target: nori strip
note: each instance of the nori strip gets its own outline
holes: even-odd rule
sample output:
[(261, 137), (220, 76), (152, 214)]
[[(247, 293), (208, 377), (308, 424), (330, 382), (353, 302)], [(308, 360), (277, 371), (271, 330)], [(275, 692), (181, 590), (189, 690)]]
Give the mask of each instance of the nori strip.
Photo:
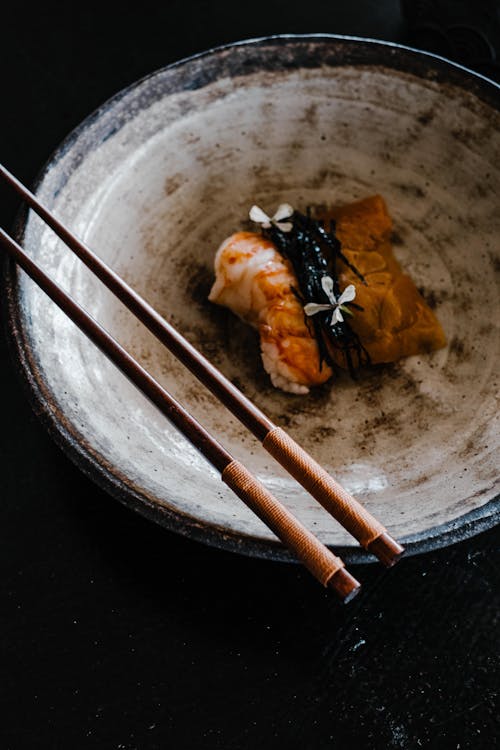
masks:
[[(366, 284), (365, 279), (342, 253), (341, 244), (335, 233), (335, 223), (332, 219), (328, 232), (320, 222), (313, 219), (308, 209), (307, 216), (295, 210), (290, 220), (293, 226), (287, 233), (274, 223), (267, 229), (263, 229), (263, 234), (273, 242), (281, 254), (290, 261), (297, 277), (299, 290), (292, 290), (304, 305), (310, 302), (327, 304), (331, 302), (321, 284), (322, 277), (329, 276), (333, 279), (333, 291), (337, 300), (341, 294), (338, 280), (337, 261), (340, 260), (358, 276), (362, 283)], [(331, 366), (335, 366), (328, 348), (326, 341), (343, 354), (347, 368), (352, 377), (356, 377), (356, 369), (370, 364), (370, 357), (358, 336), (352, 329), (347, 320), (331, 325), (332, 310), (320, 312), (309, 318), (305, 316), (308, 326), (312, 323), (319, 348), (320, 368), (324, 360)], [(363, 309), (355, 303), (345, 303), (357, 309)]]

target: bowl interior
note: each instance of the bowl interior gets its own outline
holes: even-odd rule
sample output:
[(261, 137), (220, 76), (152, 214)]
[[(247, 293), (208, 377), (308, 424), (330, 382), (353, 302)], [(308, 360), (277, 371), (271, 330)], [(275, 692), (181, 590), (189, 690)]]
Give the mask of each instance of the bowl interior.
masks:
[[(316, 41), (316, 64), (304, 66), (289, 42), (286, 64), (246, 71), (229, 69), (223, 51), (153, 75), (99, 112), (57, 156), (40, 183), (38, 194), (64, 221), (276, 422), (285, 428), (399, 537), (415, 540), (489, 502), (494, 497), (498, 443), (498, 248), (500, 176), (500, 117), (496, 111), (460, 87), (381, 64), (324, 64), (328, 41)], [(441, 320), (449, 342), (446, 349), (363, 374), (357, 383), (342, 375), (304, 398), (275, 391), (262, 369), (256, 335), (226, 311), (207, 303), (216, 248), (228, 234), (246, 225), (249, 208), (254, 202), (271, 211), (282, 201), (303, 209), (309, 205), (342, 203), (378, 193), (384, 196), (393, 219), (395, 252)], [(91, 463), (119, 480), (122, 492), (225, 533), (266, 541), (274, 536), (220, 481), (218, 475), (24, 275), (20, 281), (21, 316), (33, 371), (57, 420), (77, 439)], [(226, 410), (138, 324), (35, 217), (29, 217), (24, 239), (29, 251), (195, 415), (327, 544), (352, 546), (353, 541), (270, 457)], [(185, 85), (204, 66), (217, 73), (191, 87)], [(246, 53), (266, 56), (264, 44)]]

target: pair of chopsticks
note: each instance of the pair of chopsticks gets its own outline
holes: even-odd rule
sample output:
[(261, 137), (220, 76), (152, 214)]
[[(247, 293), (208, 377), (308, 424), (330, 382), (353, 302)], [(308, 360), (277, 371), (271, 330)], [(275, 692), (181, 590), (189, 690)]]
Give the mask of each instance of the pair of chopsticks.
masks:
[[(387, 568), (394, 564), (404, 551), (381, 524), (286, 433), (268, 418), (174, 328), (66, 227), (20, 182), (0, 163), (0, 175), (105, 285), (261, 442), (266, 449), (363, 547), (376, 556)], [(0, 241), (16, 262), (95, 344), (157, 407), (190, 441), (221, 474), (222, 479), (268, 526), (324, 586), (330, 587), (345, 601), (352, 599), (361, 585), (344, 567), (344, 563), (299, 522), (277, 499), (198, 422), (95, 320), (41, 269), (9, 235), (0, 227)]]

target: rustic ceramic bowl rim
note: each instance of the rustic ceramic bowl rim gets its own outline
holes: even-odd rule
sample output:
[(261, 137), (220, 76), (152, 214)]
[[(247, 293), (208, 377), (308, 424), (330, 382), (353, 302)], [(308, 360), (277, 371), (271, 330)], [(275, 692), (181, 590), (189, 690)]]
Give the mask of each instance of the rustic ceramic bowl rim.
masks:
[[(7, 259), (3, 268), (5, 294), (3, 303), (9, 346), (15, 366), (35, 412), (53, 439), (76, 465), (101, 488), (144, 516), (174, 531), (215, 547), (272, 560), (289, 561), (294, 560), (279, 542), (259, 540), (209, 523), (202, 524), (197, 519), (153, 502), (126, 484), (92, 451), (90, 446), (76, 437), (64, 414), (52, 401), (37, 371), (32, 351), (24, 331), (18, 296), (19, 275), (17, 266)], [(149, 80), (162, 73), (208, 57), (214, 57), (234, 48), (255, 49), (262, 45), (285, 46), (290, 43), (332, 43), (351, 46), (368, 54), (364, 64), (377, 64), (411, 72), (412, 68), (421, 69), (422, 64), (437, 75), (452, 78), (454, 83), (469, 84), (477, 96), (500, 111), (500, 86), (493, 81), (465, 67), (439, 56), (395, 43), (352, 36), (328, 34), (287, 34), (248, 39), (212, 48), (172, 63), (142, 77), (107, 100), (72, 130), (51, 155), (34, 182), (34, 191), (82, 134), (107, 111)], [(482, 506), (456, 519), (403, 539), (408, 555), (423, 553), (458, 542), (484, 531), (498, 523), (500, 512), (500, 495)], [(335, 549), (348, 564), (370, 562), (375, 559), (360, 548), (346, 546)], [(20, 209), (14, 229), (16, 239), (23, 244), (28, 210)], [(391, 65), (397, 54), (402, 58), (404, 65)], [(383, 54), (389, 51), (394, 55), (390, 60)]]

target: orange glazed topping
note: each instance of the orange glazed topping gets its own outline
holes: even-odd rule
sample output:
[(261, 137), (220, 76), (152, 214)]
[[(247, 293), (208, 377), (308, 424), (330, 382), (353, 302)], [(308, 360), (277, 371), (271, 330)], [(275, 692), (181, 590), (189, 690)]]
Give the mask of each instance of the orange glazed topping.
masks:
[[(393, 253), (391, 242), (392, 222), (382, 197), (377, 195), (360, 201), (332, 209), (325, 218), (333, 218), (336, 222), (336, 234), (341, 243), (343, 253), (365, 278), (367, 285), (363, 284), (349, 268), (339, 261), (339, 278), (341, 289), (353, 283), (356, 288), (356, 303), (363, 307), (363, 311), (353, 310), (354, 316), (349, 318), (349, 325), (359, 337), (374, 364), (392, 362), (408, 356), (442, 348), (446, 343), (444, 332), (438, 320), (421, 295), (410, 277), (403, 272)], [(331, 355), (339, 365), (345, 366), (342, 355), (332, 347)]]

